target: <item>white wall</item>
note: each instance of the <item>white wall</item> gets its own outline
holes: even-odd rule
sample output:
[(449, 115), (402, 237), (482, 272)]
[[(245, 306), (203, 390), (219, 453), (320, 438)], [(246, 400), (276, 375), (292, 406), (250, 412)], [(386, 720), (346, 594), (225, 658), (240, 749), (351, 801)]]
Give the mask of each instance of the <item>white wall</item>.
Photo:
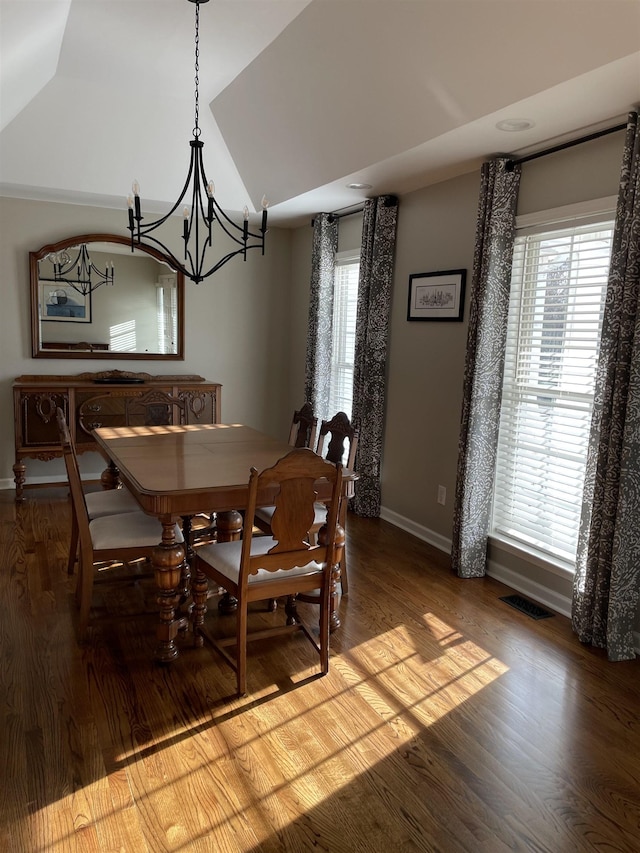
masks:
[[(245, 423), (267, 432), (287, 437), (292, 409), (300, 403), (303, 387), (290, 391), (289, 329), (291, 325), (290, 231), (270, 227), (265, 257), (249, 251), (246, 263), (236, 258), (200, 285), (186, 282), (185, 361), (58, 359), (31, 359), (28, 253), (68, 236), (95, 232), (125, 234), (125, 212), (81, 206), (1, 198), (0, 203), (0, 292), (3, 298), (0, 313), (0, 484), (7, 488), (13, 486), (14, 438), (12, 383), (21, 374), (71, 374), (111, 368), (145, 371), (154, 374), (199, 374), (209, 380), (222, 383), (222, 417), (224, 421)], [(58, 460), (46, 463), (27, 459), (27, 480), (62, 474), (62, 466)], [(80, 459), (85, 474), (103, 470), (103, 462), (93, 453)], [(177, 219), (176, 234), (179, 240), (181, 221)]]

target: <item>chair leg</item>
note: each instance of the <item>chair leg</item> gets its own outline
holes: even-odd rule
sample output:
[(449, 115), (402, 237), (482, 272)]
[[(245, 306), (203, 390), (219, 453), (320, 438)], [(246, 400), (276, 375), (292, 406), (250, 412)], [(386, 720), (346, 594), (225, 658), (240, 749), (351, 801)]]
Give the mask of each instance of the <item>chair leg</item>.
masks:
[(327, 581), (320, 590), (319, 640), (321, 672), (326, 675), (329, 670), (329, 652), (330, 630), (330, 602), (329, 585)]
[(79, 605), (79, 636), (81, 641), (85, 640), (88, 629), (90, 610), (92, 600), (94, 573), (93, 565), (85, 566), (81, 554), (79, 561), (78, 583), (76, 595)]
[(340, 576), (341, 592), (344, 597), (348, 594), (348, 578), (347, 573), (346, 550), (346, 543), (344, 547), (340, 564)]
[(296, 595), (288, 595), (285, 606), (286, 622), (288, 626), (296, 624), (300, 621), (297, 611), (296, 599)]
[(248, 610), (248, 606), (246, 601), (238, 600), (237, 622), (236, 665), (237, 687), (237, 696), (243, 696), (246, 694), (246, 666), (247, 644)]
[(68, 562), (67, 571), (68, 575), (73, 575), (75, 570), (75, 566), (78, 556), (78, 527), (75, 513), (72, 508), (72, 521), (70, 543)]
[(346, 547), (347, 508), (347, 500), (342, 500), (339, 513), (339, 524), (342, 528), (344, 532), (344, 543), (342, 549), (340, 564), (340, 572), (341, 592), (343, 596), (348, 595), (348, 581), (347, 570)]

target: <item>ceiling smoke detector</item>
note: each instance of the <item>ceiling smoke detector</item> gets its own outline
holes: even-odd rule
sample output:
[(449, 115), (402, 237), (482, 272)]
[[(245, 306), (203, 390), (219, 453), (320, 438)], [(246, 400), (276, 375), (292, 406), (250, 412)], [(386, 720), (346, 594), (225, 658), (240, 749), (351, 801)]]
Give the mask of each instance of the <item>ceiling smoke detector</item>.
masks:
[(514, 118), (512, 119), (506, 119), (498, 122), (495, 126), (499, 130), (507, 132), (520, 132), (534, 127), (534, 122), (527, 119), (522, 119)]

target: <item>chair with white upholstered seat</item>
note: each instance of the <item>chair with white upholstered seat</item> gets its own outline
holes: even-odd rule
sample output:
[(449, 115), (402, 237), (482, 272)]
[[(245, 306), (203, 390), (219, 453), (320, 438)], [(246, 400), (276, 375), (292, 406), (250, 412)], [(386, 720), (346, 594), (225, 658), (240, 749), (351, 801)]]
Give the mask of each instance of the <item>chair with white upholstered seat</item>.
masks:
[[(358, 443), (359, 432), (351, 423), (345, 412), (339, 412), (330, 419), (322, 421), (319, 432), (316, 453), (332, 463), (344, 462), (347, 469), (354, 470), (355, 460)], [(263, 532), (269, 534), (271, 530), (271, 518), (273, 511), (273, 507), (268, 506), (258, 508), (255, 515), (254, 524)], [(314, 520), (309, 532), (312, 541), (325, 521), (326, 515), (326, 506), (322, 503), (316, 502)], [(346, 565), (346, 547), (342, 553), (340, 577), (341, 590), (343, 595), (348, 594), (348, 581)], [(347, 500), (342, 500), (338, 523), (346, 530)]]
[[(248, 488), (247, 517), (253, 517), (259, 502), (275, 498), (270, 536), (254, 536), (251, 525), (246, 525), (242, 541), (215, 543), (198, 548), (193, 565), (194, 577), (202, 573), (237, 600), (236, 631), (233, 637), (215, 638), (201, 627), (197, 628), (236, 672), (238, 696), (246, 693), (246, 658), (248, 641), (287, 632), (301, 630), (320, 655), (322, 675), (328, 673), (331, 570), (336, 558), (336, 538), (342, 479), (342, 466), (326, 462), (310, 449), (300, 448), (291, 451), (273, 466), (259, 473), (255, 468), (251, 470)], [(248, 606), (251, 602), (314, 591), (319, 591), (320, 612), (319, 617), (320, 634), (318, 642), (296, 614), (295, 620), (290, 613), (286, 625), (248, 633)], [(314, 516), (314, 506), (319, 481), (327, 481), (331, 490), (326, 522), (318, 537), (318, 544), (310, 544), (307, 533)], [(235, 657), (226, 651), (229, 646), (235, 647)]]
[[(141, 512), (140, 505), (125, 487), (97, 492), (85, 492), (85, 499), (88, 515), (90, 520), (108, 516), (131, 512)], [(68, 574), (73, 574), (78, 554), (78, 528), (75, 513), (72, 513), (72, 525), (68, 564)]]
[[(119, 514), (127, 512), (141, 512), (140, 505), (124, 486), (116, 489), (112, 489), (95, 492), (85, 492), (85, 501), (89, 518), (91, 520), (105, 516)], [(78, 555), (78, 527), (75, 512), (72, 512), (72, 522), (67, 570), (69, 575), (73, 574)], [(56, 414), (58, 429), (61, 441), (64, 435), (69, 436), (70, 448), (77, 460), (76, 451), (70, 436), (67, 423), (62, 409), (58, 408)]]
[[(158, 546), (163, 531), (157, 519), (146, 515), (141, 511), (105, 515), (90, 520), (76, 459), (67, 425), (62, 412), (59, 408), (58, 425), (71, 494), (73, 513), (76, 520), (79, 538), (79, 566), (76, 595), (80, 610), (79, 635), (82, 640), (85, 636), (88, 626), (96, 565), (103, 563), (126, 563), (145, 558), (149, 559), (153, 550)], [(175, 530), (176, 542), (183, 543), (182, 532), (177, 524)]]

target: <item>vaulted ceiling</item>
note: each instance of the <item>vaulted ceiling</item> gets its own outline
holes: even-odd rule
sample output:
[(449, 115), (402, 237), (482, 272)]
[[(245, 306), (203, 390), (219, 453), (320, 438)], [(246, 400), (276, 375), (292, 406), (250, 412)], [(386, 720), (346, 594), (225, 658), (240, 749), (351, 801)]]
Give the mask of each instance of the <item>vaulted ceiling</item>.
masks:
[[(298, 225), (317, 211), (343, 208), (373, 194), (406, 192), (475, 169), (483, 159), (500, 152), (524, 153), (622, 121), (629, 109), (640, 104), (640, 0), (210, 0), (200, 6), (200, 113), (205, 169), (225, 210), (259, 209), (262, 194), (268, 195), (273, 224)], [(186, 176), (194, 117), (194, 4), (185, 0), (0, 0), (0, 195), (123, 207), (134, 177), (138, 182), (148, 211), (161, 212), (178, 197)], [(523, 119), (533, 123), (528, 130), (507, 133), (496, 128), (498, 121)], [(368, 191), (347, 188), (353, 182), (370, 184)]]

